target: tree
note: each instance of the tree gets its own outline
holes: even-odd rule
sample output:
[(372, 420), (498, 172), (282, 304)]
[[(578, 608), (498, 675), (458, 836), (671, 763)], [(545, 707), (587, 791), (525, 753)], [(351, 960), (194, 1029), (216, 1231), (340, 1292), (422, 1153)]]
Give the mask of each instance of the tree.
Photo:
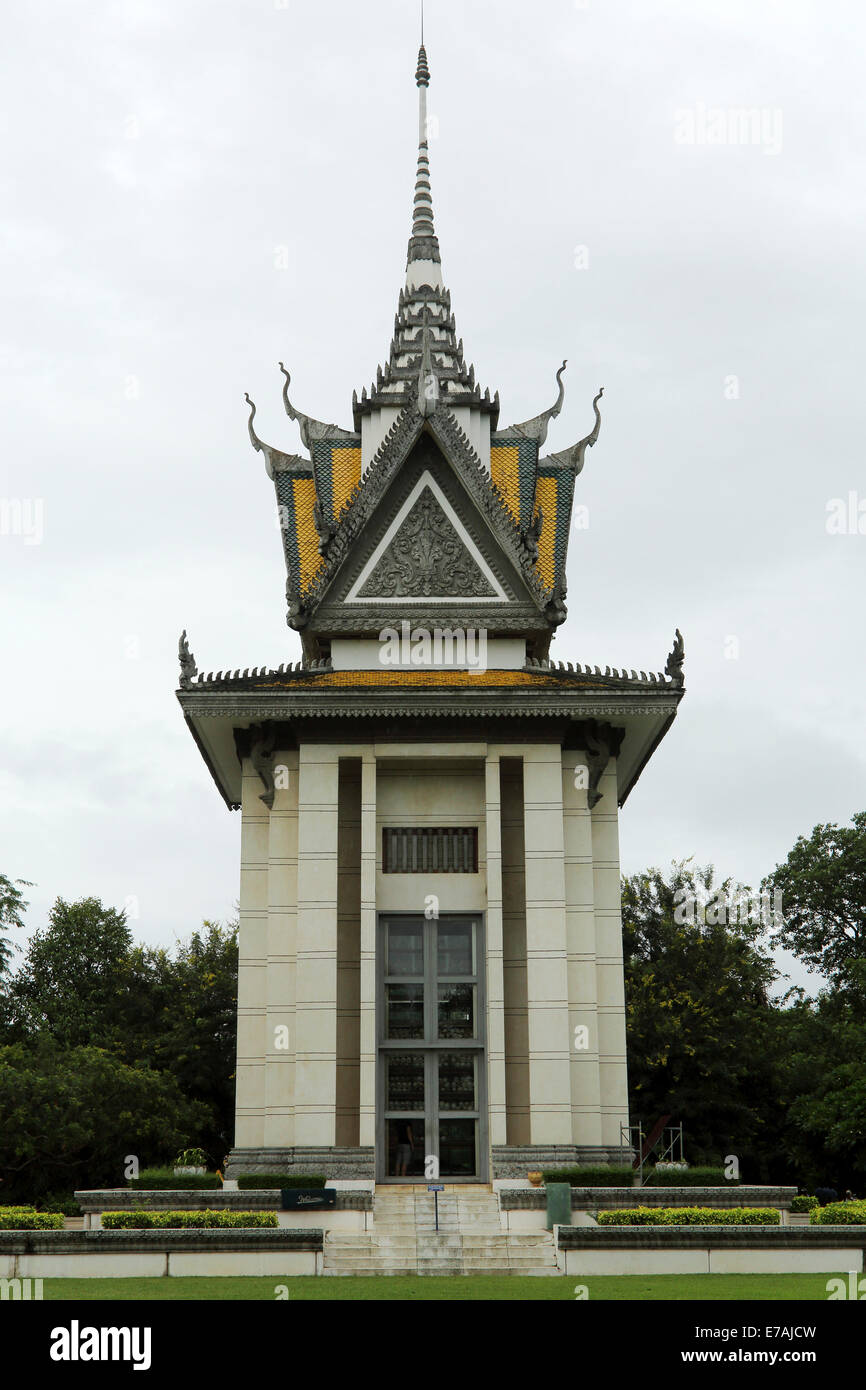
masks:
[(124, 986), (128, 1024), (117, 1048), (126, 1061), (142, 1060), (174, 1075), (184, 1093), (205, 1103), (210, 1117), (198, 1141), (218, 1164), (232, 1142), (234, 1123), (237, 987), (238, 964), (237, 923), (226, 926), (207, 921), (189, 939), (180, 943), (173, 954), (162, 948), (134, 948), (126, 962)]
[(808, 838), (800, 836), (783, 865), (777, 865), (761, 886), (781, 894), (781, 920), (772, 940), (790, 950), (812, 970), (819, 972), (834, 984), (843, 981), (853, 962), (866, 960), (866, 812), (857, 812), (852, 818), (852, 826), (817, 825)]
[(50, 1192), (69, 1192), (78, 1187), (120, 1186), (127, 1156), (136, 1155), (142, 1167), (195, 1140), (206, 1115), (202, 1106), (184, 1097), (174, 1077), (143, 1067), (131, 1067), (101, 1049), (78, 1046), (68, 1048), (46, 1035), (33, 1043), (0, 1047), (0, 1169), (2, 1200), (36, 1200)]
[(38, 1033), (50, 1036), (69, 1047), (113, 1042), (122, 1023), (123, 1002), (120, 988), (121, 966), (130, 951), (132, 940), (124, 913), (104, 906), (98, 899), (90, 897), (71, 904), (58, 897), (49, 914), (49, 928), (35, 932), (30, 941), (25, 962), (8, 987), (9, 1001), (13, 1021), (29, 1035)]
[(13, 952), (16, 948), (11, 941), (5, 939), (7, 927), (24, 927), (23, 914), (28, 905), (20, 891), (20, 887), (33, 886), (28, 881), (19, 879), (13, 882), (4, 875), (0, 874), (0, 977), (7, 973)]
[(622, 879), (622, 900), (630, 1106), (633, 1115), (652, 1123), (663, 1112), (684, 1123), (690, 1161), (716, 1160), (735, 1153), (753, 1178), (781, 1116), (772, 1085), (774, 1029), (769, 991), (778, 974), (771, 957), (759, 944), (765, 927), (742, 910), (744, 891), (727, 880), (717, 884), (713, 867), (695, 868), (676, 862), (667, 879), (657, 867)]
[(59, 899), (52, 910), (47, 930), (34, 934), (22, 968), (11, 982), (0, 1020), (0, 1036), (10, 1043), (52, 1038), (63, 1045), (102, 1048), (127, 1065), (171, 1074), (186, 1097), (199, 1103), (200, 1130), (194, 1142), (205, 1148), (214, 1163), (220, 1163), (233, 1136), (237, 982), (237, 924), (224, 927), (208, 921), (173, 951), (134, 944), (124, 916), (92, 897), (70, 904)]
[(787, 1119), (778, 1137), (801, 1183), (858, 1189), (862, 1196), (866, 1176), (866, 1070), (862, 1064), (866, 1053), (866, 962), (852, 962), (845, 983), (821, 991), (815, 1000), (808, 998), (802, 990), (792, 991), (793, 999), (779, 1017), (783, 1044), (778, 1050), (777, 1089)]

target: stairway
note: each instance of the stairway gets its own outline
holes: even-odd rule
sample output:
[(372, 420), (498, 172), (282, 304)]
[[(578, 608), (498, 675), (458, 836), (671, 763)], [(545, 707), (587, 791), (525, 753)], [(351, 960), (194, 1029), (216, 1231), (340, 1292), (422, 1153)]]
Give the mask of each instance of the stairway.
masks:
[(435, 1229), (434, 1199), (424, 1186), (377, 1186), (374, 1197), (373, 1230), (357, 1234), (325, 1231), (323, 1271), (324, 1275), (454, 1275), (507, 1274), (554, 1275), (558, 1273), (551, 1233), (513, 1233), (502, 1230), (497, 1199), (489, 1187), (452, 1185), (439, 1194), (439, 1230)]

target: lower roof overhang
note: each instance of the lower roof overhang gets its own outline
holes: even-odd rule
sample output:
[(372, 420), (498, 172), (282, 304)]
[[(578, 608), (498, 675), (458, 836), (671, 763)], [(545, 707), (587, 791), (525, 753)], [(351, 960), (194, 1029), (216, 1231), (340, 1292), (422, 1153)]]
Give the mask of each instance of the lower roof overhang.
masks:
[(418, 741), (420, 758), (430, 741), (455, 743), (455, 756), (460, 756), (459, 745), (466, 742), (559, 742), (561, 746), (578, 750), (586, 743), (586, 731), (610, 725), (617, 759), (619, 806), (623, 804), (673, 721), (684, 688), (667, 686), (654, 690), (527, 690), (486, 686), (482, 689), (340, 690), (178, 690), (177, 695), (193, 737), (228, 808), (238, 810), (241, 800), (242, 765), (235, 731), (276, 725), (277, 746), (287, 750), (303, 742), (378, 743)]

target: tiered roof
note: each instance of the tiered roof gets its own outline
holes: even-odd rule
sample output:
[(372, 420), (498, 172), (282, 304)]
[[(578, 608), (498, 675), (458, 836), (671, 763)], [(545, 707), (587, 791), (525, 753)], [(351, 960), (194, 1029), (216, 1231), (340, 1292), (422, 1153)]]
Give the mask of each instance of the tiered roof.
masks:
[[(289, 398), (290, 375), (282, 363), (285, 412), (298, 423), (308, 457), (285, 453), (261, 441), (254, 429), (255, 404), (248, 397), (252, 446), (264, 454), (267, 472), (275, 485), (283, 535), (290, 626), (302, 631), (307, 626), (326, 579), (334, 571), (329, 559), (337, 541), (365, 510), (357, 505), (370, 481), (417, 420), (441, 422), (443, 432), (457, 433), (465, 442), (474, 467), (483, 469), (491, 501), (508, 515), (504, 525), (516, 527), (535, 586), (542, 590), (549, 628), (565, 619), (565, 570), (575, 479), (582, 468), (586, 449), (596, 442), (600, 425), (599, 392), (594, 400), (595, 426), (573, 449), (539, 459), (550, 422), (563, 406), (565, 361), (557, 372), (557, 398), (551, 407), (529, 420), (499, 430), (499, 392), (482, 391), (473, 364), (467, 364), (452, 309), (450, 293), (442, 282), (440, 249), (435, 227), (430, 177), (426, 99), (430, 76), (426, 51), (422, 43), (416, 73), (419, 96), (419, 140), (412, 227), (408, 248), (406, 282), (401, 290), (387, 362), (378, 368), (370, 389), (352, 395), (354, 430), (319, 422), (299, 411)], [(366, 422), (375, 446), (365, 459), (363, 437)], [(372, 416), (385, 419), (379, 435), (375, 434)]]

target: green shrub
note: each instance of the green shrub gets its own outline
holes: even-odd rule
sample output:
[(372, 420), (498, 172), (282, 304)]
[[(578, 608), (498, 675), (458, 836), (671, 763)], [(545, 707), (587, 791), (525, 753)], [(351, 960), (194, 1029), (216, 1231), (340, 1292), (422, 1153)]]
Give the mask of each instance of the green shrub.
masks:
[(799, 1195), (792, 1199), (790, 1210), (793, 1214), (810, 1212), (819, 1207), (818, 1199), (813, 1195)]
[(845, 1202), (841, 1201), (829, 1204), (812, 1212), (812, 1223), (817, 1224), (837, 1225), (842, 1224), (866, 1224), (866, 1200), (856, 1200)]
[(740, 1179), (726, 1179), (723, 1167), (697, 1166), (682, 1170), (653, 1168), (643, 1184), (648, 1187), (739, 1186)]
[(175, 1175), (171, 1169), (141, 1169), (138, 1179), (127, 1179), (127, 1187), (134, 1190), (219, 1190), (223, 1185), (216, 1173)]
[(104, 1212), (102, 1218), (102, 1226), (107, 1229), (201, 1229), (224, 1228), (271, 1228), (279, 1226), (276, 1212), (243, 1212), (206, 1210), (202, 1211), (170, 1211), (164, 1212), (139, 1210), (122, 1212)]
[(606, 1226), (642, 1225), (780, 1225), (780, 1213), (777, 1209), (744, 1207), (724, 1209), (700, 1207), (653, 1208), (641, 1207), (600, 1212), (597, 1219), (599, 1225)]
[(62, 1214), (58, 1213), (36, 1212), (32, 1210), (16, 1210), (12, 1208), (0, 1209), (0, 1230), (51, 1230), (64, 1228), (64, 1218)]
[(251, 1174), (241, 1175), (238, 1179), (239, 1190), (306, 1189), (321, 1189), (325, 1187), (326, 1176), (319, 1174), (286, 1174), (272, 1173), (270, 1174)]
[(595, 1165), (574, 1167), (558, 1170), (544, 1170), (543, 1177), (545, 1183), (568, 1183), (573, 1187), (631, 1187), (635, 1171), (629, 1166)]

